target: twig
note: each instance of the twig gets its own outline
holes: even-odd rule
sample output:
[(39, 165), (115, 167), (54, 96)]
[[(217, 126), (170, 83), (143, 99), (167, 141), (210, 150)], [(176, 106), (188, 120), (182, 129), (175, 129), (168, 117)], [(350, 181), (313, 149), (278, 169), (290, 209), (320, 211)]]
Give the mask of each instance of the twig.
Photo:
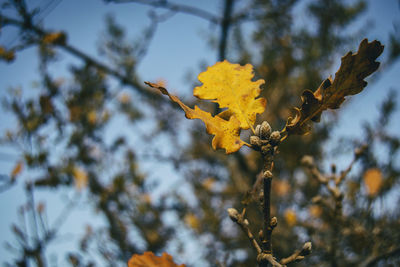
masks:
[(244, 219), (244, 218), (243, 214), (240, 214), (237, 210), (233, 208), (230, 208), (226, 211), (228, 211), (229, 216), (233, 222), (237, 223), (249, 239), (253, 247), (256, 249), (257, 253), (257, 254), (261, 254), (262, 252), (261, 248), (257, 242), (254, 236), (248, 226), (249, 226), (249, 223), (247, 219)]
[(297, 262), (303, 260), (305, 256), (309, 255), (311, 253), (311, 249), (312, 247), (311, 242), (306, 242), (301, 250), (296, 250), (293, 254), (288, 257), (281, 260), (280, 263), (283, 265), (285, 265), (292, 262)]
[(106, 0), (106, 2), (113, 3), (135, 3), (149, 6), (157, 8), (162, 8), (175, 12), (179, 12), (188, 14), (199, 17), (208, 21), (214, 24), (218, 24), (220, 23), (220, 19), (216, 16), (213, 14), (202, 9), (197, 8), (192, 6), (181, 4), (176, 4), (168, 2), (164, 0), (155, 0), (151, 1), (147, 0)]

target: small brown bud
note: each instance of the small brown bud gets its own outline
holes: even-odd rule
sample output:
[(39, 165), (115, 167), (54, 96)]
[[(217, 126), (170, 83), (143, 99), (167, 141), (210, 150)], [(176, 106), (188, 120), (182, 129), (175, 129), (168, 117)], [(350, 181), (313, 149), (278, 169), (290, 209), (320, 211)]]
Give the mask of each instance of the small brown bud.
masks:
[(255, 129), (255, 135), (259, 137), (260, 137), (260, 131), (261, 125), (257, 125)]
[(232, 221), (237, 222), (239, 218), (239, 214), (237, 210), (233, 208), (228, 208), (227, 211), (229, 216)]
[(258, 147), (262, 146), (262, 143), (259, 137), (257, 136), (250, 136), (250, 144), (253, 146)]
[(281, 136), (280, 137), (280, 133), (279, 131), (275, 131), (271, 133), (269, 140), (270, 140), (270, 144), (273, 146), (275, 146), (279, 144)]
[(259, 132), (259, 137), (264, 140), (268, 140), (266, 139), (270, 138), (271, 132), (272, 131), (271, 127), (267, 121), (263, 121), (260, 127)]
[(277, 225), (278, 221), (276, 217), (275, 216), (271, 218), (270, 221), (270, 227), (275, 228)]
[(273, 177), (273, 173), (272, 175), (271, 171), (268, 170), (264, 172), (263, 175), (264, 178), (272, 178)]
[(312, 243), (310, 242), (306, 242), (303, 246), (301, 253), (301, 255), (305, 256), (310, 254), (312, 249)]

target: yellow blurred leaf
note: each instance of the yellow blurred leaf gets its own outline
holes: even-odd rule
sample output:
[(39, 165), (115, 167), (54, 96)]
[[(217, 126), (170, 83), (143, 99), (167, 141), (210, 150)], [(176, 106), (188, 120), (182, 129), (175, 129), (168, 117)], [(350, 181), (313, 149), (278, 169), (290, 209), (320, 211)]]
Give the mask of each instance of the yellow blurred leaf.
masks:
[(0, 46), (0, 59), (1, 59), (9, 63), (13, 61), (14, 61), (15, 57), (15, 55), (14, 51), (10, 50), (8, 50), (2, 46)]
[(88, 118), (89, 123), (93, 125), (96, 124), (97, 120), (97, 114), (95, 110), (91, 110), (87, 115), (87, 120)]
[(23, 162), (19, 161), (20, 162), (17, 162), (13, 169), (11, 173), (11, 179), (15, 179), (17, 176), (18, 175), (22, 172), (23, 166)]
[(195, 230), (198, 230), (200, 227), (200, 222), (196, 215), (195, 215), (191, 213), (187, 213), (184, 218), (184, 222), (190, 227)]
[(291, 209), (286, 209), (284, 213), (284, 217), (286, 222), (289, 226), (294, 226), (296, 224), (297, 220), (297, 216), (295, 211)]
[(146, 193), (141, 195), (140, 196), (140, 200), (145, 203), (147, 204), (151, 204), (152, 200), (151, 195)]
[(182, 267), (186, 266), (184, 264), (178, 265), (173, 262), (173, 260), (172, 256), (164, 252), (160, 257), (156, 256), (151, 252), (145, 251), (142, 255), (136, 254), (134, 254), (131, 258), (128, 263), (128, 267)]
[(369, 169), (365, 172), (363, 177), (367, 192), (367, 195), (372, 197), (376, 195), (379, 191), (382, 185), (383, 179), (381, 171), (377, 168), (372, 168), (370, 169)]
[(42, 40), (43, 43), (46, 44), (65, 44), (66, 40), (66, 34), (63, 32), (52, 32), (54, 33), (49, 33), (44, 36)]
[(265, 98), (258, 98), (260, 91), (260, 85), (264, 83), (264, 80), (250, 81), (254, 77), (253, 68), (250, 64), (241, 67), (239, 64), (232, 64), (225, 60), (217, 63), (198, 76), (203, 85), (194, 89), (194, 95), (200, 99), (211, 100), (219, 104), (219, 108), (228, 108), (215, 116), (195, 106), (193, 110), (180, 101), (176, 96), (169, 94), (167, 89), (155, 83), (146, 82), (146, 84), (159, 90), (182, 108), (185, 112), (187, 119), (199, 119), (205, 122), (207, 133), (214, 135), (212, 142), (213, 149), (224, 148), (227, 154), (238, 151), (243, 145), (247, 144), (240, 139), (240, 133), (241, 129), (248, 129), (253, 127), (257, 114), (264, 112), (266, 103)]
[(215, 183), (215, 179), (211, 177), (209, 177), (205, 179), (202, 183), (203, 187), (208, 191), (210, 191), (213, 187)]
[(322, 214), (323, 211), (321, 207), (317, 205), (311, 205), (309, 208), (309, 212), (312, 217), (319, 218)]
[(128, 104), (131, 100), (131, 98), (129, 94), (125, 92), (121, 94), (119, 98), (120, 103), (123, 104)]
[(276, 194), (281, 197), (287, 195), (291, 188), (290, 184), (285, 180), (277, 180), (272, 184), (273, 188), (273, 189)]
[(86, 171), (81, 168), (77, 167), (74, 167), (73, 170), (73, 175), (75, 183), (75, 186), (79, 191), (86, 187), (88, 183), (88, 175)]

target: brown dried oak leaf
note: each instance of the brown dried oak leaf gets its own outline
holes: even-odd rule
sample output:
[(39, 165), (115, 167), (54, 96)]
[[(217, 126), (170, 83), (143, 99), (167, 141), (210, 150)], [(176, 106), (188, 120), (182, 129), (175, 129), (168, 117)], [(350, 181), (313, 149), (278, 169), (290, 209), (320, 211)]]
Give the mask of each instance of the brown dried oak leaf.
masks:
[(358, 94), (363, 90), (367, 83), (364, 79), (378, 69), (380, 63), (375, 61), (378, 56), (382, 53), (384, 48), (379, 41), (373, 41), (369, 43), (365, 38), (360, 44), (357, 53), (348, 52), (341, 60), (341, 65), (335, 76), (334, 80), (330, 77), (322, 82), (318, 89), (314, 92), (307, 90), (303, 91), (301, 98), (302, 104), (300, 108), (294, 107), (295, 116), (288, 118), (286, 125), (282, 132), (288, 134), (295, 134), (302, 135), (308, 133), (311, 127), (309, 121), (319, 122), (323, 111), (329, 109), (336, 109), (340, 107), (346, 96)]
[(172, 256), (164, 252), (161, 257), (156, 256), (151, 252), (144, 252), (144, 254), (142, 255), (134, 254), (128, 262), (128, 267), (185, 267), (185, 265), (184, 264), (180, 265), (174, 264)]
[(170, 94), (167, 89), (157, 84), (145, 82), (148, 85), (159, 90), (182, 108), (185, 112), (187, 119), (199, 119), (205, 122), (207, 133), (214, 135), (212, 142), (213, 149), (224, 148), (227, 154), (238, 151), (246, 143), (240, 139), (240, 130), (252, 128), (255, 122), (257, 114), (264, 112), (267, 101), (263, 98), (257, 98), (260, 93), (260, 85), (264, 83), (264, 80), (251, 81), (254, 76), (252, 65), (248, 64), (244, 66), (237, 64), (232, 64), (225, 60), (210, 67), (204, 72), (200, 73), (198, 77), (203, 85), (195, 88), (193, 94), (200, 99), (209, 100), (219, 104), (219, 108), (227, 108), (226, 110), (214, 116), (196, 106), (193, 109), (187, 106), (175, 96)]

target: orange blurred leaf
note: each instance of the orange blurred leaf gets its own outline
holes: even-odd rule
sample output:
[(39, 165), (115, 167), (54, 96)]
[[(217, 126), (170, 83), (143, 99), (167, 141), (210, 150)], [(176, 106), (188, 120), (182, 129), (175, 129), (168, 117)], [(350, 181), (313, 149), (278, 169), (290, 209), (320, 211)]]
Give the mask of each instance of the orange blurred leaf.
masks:
[(45, 35), (44, 36), (42, 40), (43, 43), (46, 44), (65, 44), (67, 36), (66, 35), (64, 32), (52, 32), (54, 33), (49, 33)]
[(378, 56), (383, 52), (383, 47), (379, 41), (374, 41), (369, 43), (365, 38), (360, 44), (357, 53), (348, 52), (341, 60), (341, 65), (335, 76), (334, 80), (330, 77), (324, 81), (315, 92), (308, 90), (303, 91), (301, 98), (302, 104), (300, 108), (294, 107), (295, 117), (289, 117), (284, 130), (289, 134), (297, 134), (302, 135), (308, 133), (310, 129), (309, 121), (319, 122), (323, 111), (329, 109), (336, 109), (340, 107), (346, 96), (358, 94), (363, 90), (367, 83), (364, 79), (378, 69), (380, 63), (375, 61)]
[(142, 255), (134, 254), (131, 258), (128, 263), (128, 267), (182, 267), (186, 266), (184, 264), (178, 265), (173, 262), (173, 260), (172, 256), (164, 252), (161, 257), (156, 256), (151, 252), (144, 252), (144, 254)]
[(297, 220), (297, 216), (295, 211), (291, 209), (286, 209), (284, 213), (284, 217), (286, 222), (289, 226), (294, 226), (296, 224)]
[(23, 162), (19, 161), (14, 167), (11, 173), (11, 179), (15, 179), (17, 176), (17, 175), (21, 173), (23, 168)]
[(77, 189), (77, 190), (81, 190), (87, 186), (88, 180), (88, 175), (86, 171), (78, 167), (74, 167), (73, 170), (73, 176), (75, 181), (75, 185)]
[(381, 171), (377, 168), (371, 168), (373, 169), (369, 169), (365, 172), (363, 177), (367, 192), (367, 195), (372, 197), (376, 195), (379, 191), (382, 185), (383, 180)]
[(238, 151), (245, 143), (240, 138), (240, 130), (252, 128), (255, 122), (257, 114), (261, 113), (265, 110), (266, 100), (263, 98), (258, 98), (260, 91), (260, 85), (264, 83), (263, 79), (255, 82), (251, 81), (253, 77), (253, 67), (249, 64), (242, 66), (238, 64), (232, 64), (227, 61), (217, 63), (198, 76), (203, 85), (194, 89), (194, 95), (200, 99), (211, 100), (219, 104), (219, 108), (228, 108), (214, 117), (208, 112), (202, 110), (196, 106), (193, 109), (187, 106), (176, 97), (170, 94), (167, 89), (155, 83), (144, 82), (148, 85), (159, 90), (182, 108), (185, 112), (187, 119), (199, 119), (205, 122), (207, 133), (214, 135), (212, 142), (213, 149), (224, 148), (227, 154)]

